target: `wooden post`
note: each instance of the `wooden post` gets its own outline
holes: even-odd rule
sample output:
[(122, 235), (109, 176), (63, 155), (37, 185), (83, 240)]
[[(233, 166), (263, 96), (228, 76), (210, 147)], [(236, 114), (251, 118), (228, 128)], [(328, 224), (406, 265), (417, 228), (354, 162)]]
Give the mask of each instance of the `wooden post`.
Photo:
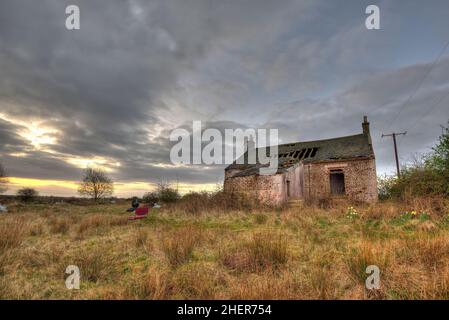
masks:
[(382, 138), (384, 137), (391, 136), (393, 139), (394, 148), (396, 165), (397, 171), (397, 177), (400, 178), (400, 169), (398, 155), (396, 137), (398, 135), (406, 135), (407, 132), (404, 132), (400, 133), (384, 134), (386, 135), (382, 134)]

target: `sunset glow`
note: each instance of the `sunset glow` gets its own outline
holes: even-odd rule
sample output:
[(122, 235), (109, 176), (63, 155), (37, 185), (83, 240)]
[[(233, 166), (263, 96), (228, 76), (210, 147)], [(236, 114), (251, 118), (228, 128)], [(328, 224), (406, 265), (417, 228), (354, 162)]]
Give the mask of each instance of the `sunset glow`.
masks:
[[(78, 181), (60, 180), (34, 179), (30, 178), (10, 177), (9, 180), (9, 188), (7, 194), (15, 194), (20, 188), (29, 187), (36, 189), (40, 195), (47, 196), (51, 195), (56, 196), (62, 196), (66, 197), (77, 196)], [(114, 196), (123, 197), (142, 196), (144, 193), (156, 190), (158, 184), (146, 182), (116, 182), (114, 185)], [(217, 190), (217, 184), (187, 184), (181, 183), (177, 185), (175, 183), (173, 187), (178, 188), (179, 192), (183, 194), (194, 191), (199, 192), (203, 191), (210, 192)]]

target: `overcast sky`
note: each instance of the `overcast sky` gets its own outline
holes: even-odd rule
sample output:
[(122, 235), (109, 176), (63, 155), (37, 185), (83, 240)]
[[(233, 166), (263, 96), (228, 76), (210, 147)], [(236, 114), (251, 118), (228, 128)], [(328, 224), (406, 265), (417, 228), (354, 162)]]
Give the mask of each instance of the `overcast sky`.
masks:
[[(278, 128), (282, 142), (321, 139), (360, 133), (363, 114), (370, 120), (378, 173), (394, 172), (392, 139), (381, 139), (381, 133), (408, 131), (407, 135), (398, 138), (401, 161), (406, 161), (413, 153), (429, 151), (449, 118), (449, 49), (439, 56), (449, 39), (448, 0), (414, 1), (285, 0), (281, 1), (243, 0), (228, 1), (208, 0), (148, 1), (126, 0), (1, 0), (0, 5), (0, 156), (11, 177), (10, 193), (25, 185), (35, 186), (43, 194), (76, 195), (73, 182), (79, 181), (85, 165), (102, 165), (118, 182), (116, 195), (140, 195), (160, 180), (178, 181), (183, 190), (209, 188), (223, 180), (223, 166), (171, 166), (169, 134), (173, 128), (190, 126), (193, 120), (202, 120), (207, 126), (221, 129), (256, 127)], [(69, 31), (65, 28), (65, 7), (71, 4), (79, 5), (81, 15), (81, 30)], [(380, 6), (381, 30), (367, 30), (365, 9), (370, 3)]]

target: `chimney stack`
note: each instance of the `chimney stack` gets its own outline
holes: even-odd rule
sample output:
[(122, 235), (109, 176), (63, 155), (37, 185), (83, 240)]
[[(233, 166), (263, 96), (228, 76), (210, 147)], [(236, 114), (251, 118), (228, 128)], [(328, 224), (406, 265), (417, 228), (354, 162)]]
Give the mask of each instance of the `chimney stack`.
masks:
[(369, 123), (367, 119), (367, 118), (366, 114), (363, 119), (364, 119), (363, 123), (362, 124), (363, 134), (370, 135), (370, 132)]
[(247, 138), (245, 138), (245, 151), (247, 154), (246, 164), (256, 164), (256, 147), (255, 142), (252, 135), (251, 135)]
[(252, 135), (248, 136), (250, 137), (245, 137), (244, 144), (245, 142), (245, 151), (249, 151), (250, 150), (255, 149), (255, 142)]

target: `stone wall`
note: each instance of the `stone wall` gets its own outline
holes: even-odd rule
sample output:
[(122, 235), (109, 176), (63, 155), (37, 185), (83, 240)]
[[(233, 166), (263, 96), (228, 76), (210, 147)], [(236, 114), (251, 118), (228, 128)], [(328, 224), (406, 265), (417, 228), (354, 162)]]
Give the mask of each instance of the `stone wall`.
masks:
[(303, 193), (303, 183), (302, 178), (303, 166), (301, 165), (290, 169), (289, 172), (287, 172), (270, 176), (263, 176), (255, 175), (239, 177), (232, 177), (237, 172), (226, 172), (225, 177), (224, 190), (230, 192), (241, 192), (252, 198), (257, 199), (258, 201), (272, 205), (280, 205), (288, 201), (287, 190), (287, 181), (290, 181), (290, 198), (302, 199)]
[[(224, 190), (228, 192), (239, 192), (244, 193), (248, 196), (264, 203), (272, 205), (279, 205), (288, 201), (287, 192), (287, 181), (290, 181), (290, 199), (319, 199), (335, 197), (346, 197), (352, 200), (366, 202), (373, 202), (377, 201), (377, 180), (375, 162), (374, 158), (365, 160), (354, 160), (335, 162), (327, 162), (307, 164), (301, 164), (288, 172), (271, 176), (262, 176), (256, 175), (237, 177), (231, 177), (237, 172), (226, 172), (225, 177)], [(330, 171), (337, 169), (342, 170), (345, 177), (345, 189), (346, 195), (342, 196), (332, 196), (330, 188)]]
[(271, 176), (263, 176), (255, 175), (229, 178), (225, 179), (224, 188), (225, 192), (240, 192), (251, 198), (256, 199), (261, 202), (271, 205), (278, 205), (282, 203), (286, 200), (284, 193), (285, 184), (283, 175), (278, 174)]
[(374, 202), (378, 200), (377, 187), (377, 179), (375, 161), (374, 159), (368, 159), (366, 160), (356, 160), (336, 162), (329, 162), (306, 164), (304, 166), (304, 197), (307, 199), (327, 198), (332, 197), (330, 187), (330, 170), (339, 169), (343, 171), (345, 179), (345, 191), (347, 198), (357, 201), (370, 202)]

